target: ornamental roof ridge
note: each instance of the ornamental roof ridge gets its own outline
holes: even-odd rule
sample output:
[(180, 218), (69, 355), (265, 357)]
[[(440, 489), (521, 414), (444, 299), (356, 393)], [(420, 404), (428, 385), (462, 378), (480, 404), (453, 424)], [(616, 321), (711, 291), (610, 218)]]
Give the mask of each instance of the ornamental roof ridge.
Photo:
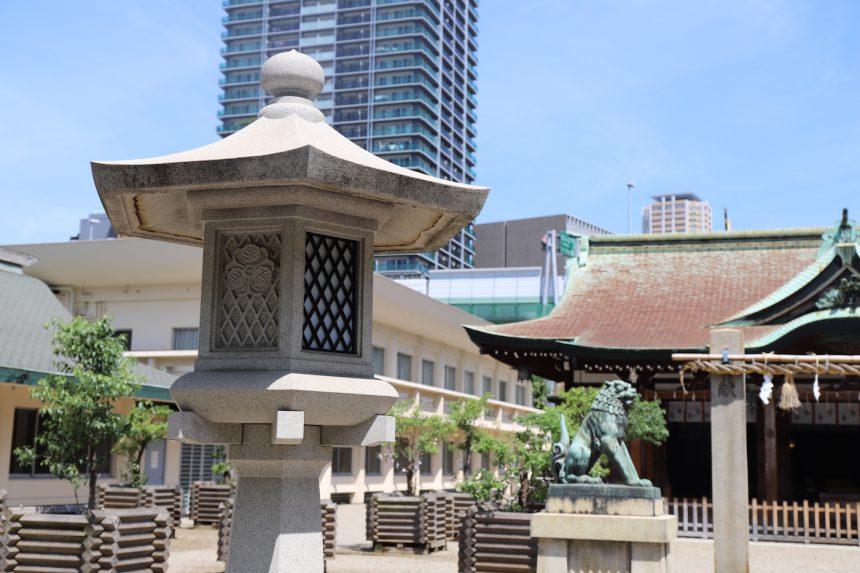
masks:
[(860, 253), (857, 242), (858, 237), (854, 221), (849, 220), (847, 209), (843, 209), (843, 215), (841, 220), (821, 234), (821, 243), (815, 261), (767, 296), (730, 317), (712, 326), (726, 326), (752, 324), (757, 322), (753, 316), (766, 310), (791, 297), (799, 296), (799, 293), (823, 274), (828, 273), (836, 259), (840, 259), (836, 266), (840, 267), (840, 271), (827, 282), (831, 283), (841, 278), (843, 269), (851, 266), (854, 260)]

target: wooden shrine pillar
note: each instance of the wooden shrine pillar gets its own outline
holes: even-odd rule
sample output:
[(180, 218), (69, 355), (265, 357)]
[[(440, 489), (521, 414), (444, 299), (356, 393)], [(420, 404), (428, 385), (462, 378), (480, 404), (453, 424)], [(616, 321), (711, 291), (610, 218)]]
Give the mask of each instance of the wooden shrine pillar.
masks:
[[(712, 486), (715, 573), (747, 573), (749, 569), (749, 534), (746, 417), (746, 392), (745, 375), (725, 375), (711, 374), (711, 428)], [(710, 353), (721, 354), (726, 350), (731, 354), (744, 354), (743, 332), (735, 329), (717, 329), (710, 332)]]

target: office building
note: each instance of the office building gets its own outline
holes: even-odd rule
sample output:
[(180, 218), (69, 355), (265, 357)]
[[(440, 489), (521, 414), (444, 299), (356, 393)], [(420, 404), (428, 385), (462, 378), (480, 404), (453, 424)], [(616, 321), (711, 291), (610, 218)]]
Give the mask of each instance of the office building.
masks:
[[(265, 58), (294, 48), (313, 57), (321, 63), (326, 73), (326, 85), (316, 102), (330, 124), (358, 145), (396, 164), (439, 177), (467, 183), (474, 182), (477, 91), (477, 0), (225, 0), (223, 70), (219, 134), (227, 136), (255, 120), (258, 111), (266, 104), (266, 95), (259, 86), (259, 69)], [(376, 271), (397, 278), (419, 277), (436, 268), (473, 268), (475, 255), (474, 230), (471, 224), (437, 252), (379, 257), (376, 261)]]
[[(588, 236), (610, 234), (607, 230), (588, 222), (566, 214), (485, 223), (476, 225), (476, 268), (540, 267), (544, 265), (545, 259), (544, 240), (549, 230), (554, 230), (558, 233), (563, 232), (581, 236)], [(566, 258), (557, 253), (557, 274), (564, 274)]]
[(643, 208), (643, 215), (642, 232), (647, 233), (685, 233), (708, 232), (712, 231), (712, 214), (710, 204), (693, 193), (683, 193), (652, 196), (653, 202)]

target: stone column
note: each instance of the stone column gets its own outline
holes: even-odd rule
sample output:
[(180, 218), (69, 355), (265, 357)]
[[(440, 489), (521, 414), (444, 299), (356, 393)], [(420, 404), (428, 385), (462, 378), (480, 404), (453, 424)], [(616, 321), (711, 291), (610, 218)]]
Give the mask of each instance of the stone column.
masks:
[[(746, 393), (745, 376), (711, 375), (711, 435), (715, 573), (745, 573), (749, 570), (748, 491), (746, 420)], [(743, 333), (738, 329), (718, 329), (711, 332), (710, 352), (740, 354), (744, 352)]]
[(230, 573), (322, 572), (324, 568), (322, 535), (320, 525), (319, 502), (320, 496), (319, 475), (331, 458), (331, 448), (320, 446), (320, 428), (306, 426), (302, 443), (296, 446), (271, 445), (271, 427), (264, 424), (246, 424), (243, 429), (243, 444), (229, 446), (229, 458), (238, 472), (238, 481), (234, 511), (228, 567)]

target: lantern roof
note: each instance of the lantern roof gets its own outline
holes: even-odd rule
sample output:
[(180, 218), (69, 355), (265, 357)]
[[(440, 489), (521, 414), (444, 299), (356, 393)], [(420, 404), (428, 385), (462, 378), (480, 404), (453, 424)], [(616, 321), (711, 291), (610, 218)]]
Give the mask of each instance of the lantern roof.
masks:
[(294, 50), (270, 57), (261, 68), (261, 84), (274, 98), (251, 124), (230, 136), (206, 146), (168, 155), (145, 159), (92, 163), (93, 178), (105, 209), (118, 234), (196, 245), (202, 244), (204, 211), (222, 209), (242, 210), (249, 216), (265, 216), (280, 208), (301, 207), (324, 210), (366, 220), (375, 231), (374, 250), (379, 253), (429, 251), (440, 247), (479, 214), (490, 189), (441, 179), (401, 167), (376, 156), (350, 141), (325, 122), (322, 112), (311, 103), (324, 86), (324, 72), (314, 59)]

